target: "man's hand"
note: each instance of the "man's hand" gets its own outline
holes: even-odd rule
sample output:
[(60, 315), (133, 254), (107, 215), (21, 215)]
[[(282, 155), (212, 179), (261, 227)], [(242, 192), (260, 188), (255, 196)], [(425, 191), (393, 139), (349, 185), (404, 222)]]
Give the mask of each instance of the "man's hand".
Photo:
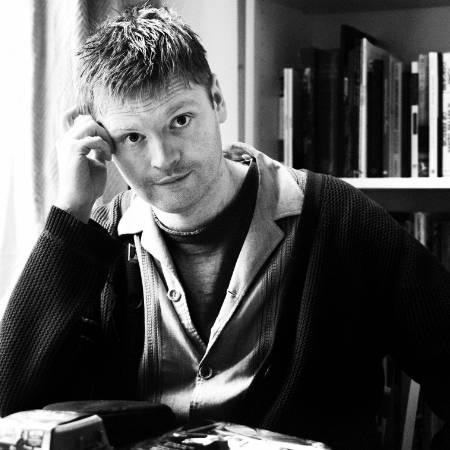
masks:
[(79, 107), (69, 110), (64, 116), (64, 123), (65, 133), (57, 146), (59, 156), (60, 168), (59, 188), (55, 206), (67, 211), (80, 220), (87, 224), (95, 201), (103, 194), (106, 184), (106, 161), (110, 161), (113, 148), (113, 142), (105, 129), (88, 114), (83, 114)]

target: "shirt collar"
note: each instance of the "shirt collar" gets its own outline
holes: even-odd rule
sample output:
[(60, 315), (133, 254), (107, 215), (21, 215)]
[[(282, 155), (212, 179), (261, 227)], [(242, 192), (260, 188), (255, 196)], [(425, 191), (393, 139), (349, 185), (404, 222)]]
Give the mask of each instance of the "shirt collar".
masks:
[[(302, 209), (303, 195), (295, 179), (286, 167), (250, 146), (245, 144), (238, 143), (232, 145), (227, 151), (227, 157), (237, 160), (245, 161), (249, 156), (255, 158), (259, 174), (259, 186), (256, 207), (265, 218), (275, 221), (282, 218), (300, 214)], [(118, 235), (141, 233), (148, 226), (155, 228), (154, 221), (150, 205), (133, 192), (129, 207), (124, 213), (118, 224)]]

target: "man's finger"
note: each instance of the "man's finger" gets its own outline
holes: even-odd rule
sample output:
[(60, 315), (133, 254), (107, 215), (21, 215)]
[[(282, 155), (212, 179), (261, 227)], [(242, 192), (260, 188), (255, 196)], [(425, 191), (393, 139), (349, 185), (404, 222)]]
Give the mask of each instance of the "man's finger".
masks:
[(108, 143), (103, 140), (100, 136), (87, 136), (79, 140), (80, 147), (79, 148), (80, 153), (84, 155), (88, 155), (93, 149), (98, 157), (101, 155), (101, 159), (109, 161), (111, 160), (111, 149)]
[(64, 131), (66, 131), (73, 126), (75, 119), (79, 116), (85, 114), (87, 114), (86, 109), (86, 107), (78, 105), (76, 105), (71, 108), (64, 113), (63, 118), (63, 127)]
[(93, 117), (89, 115), (80, 115), (75, 118), (74, 123), (70, 131), (71, 138), (76, 139), (82, 139), (87, 136), (99, 136), (106, 142), (110, 145), (112, 150), (114, 149), (114, 144), (112, 139), (106, 129), (93, 119)]

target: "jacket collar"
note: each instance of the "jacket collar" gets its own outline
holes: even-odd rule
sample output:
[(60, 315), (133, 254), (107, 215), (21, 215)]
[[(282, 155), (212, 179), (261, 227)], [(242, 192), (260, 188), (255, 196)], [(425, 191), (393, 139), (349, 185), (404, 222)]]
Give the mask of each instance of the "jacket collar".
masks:
[[(254, 215), (230, 284), (230, 288), (237, 292), (243, 292), (260, 267), (282, 239), (284, 234), (275, 221), (286, 217), (300, 215), (303, 203), (303, 193), (288, 168), (246, 144), (234, 144), (226, 155), (234, 160), (254, 158), (257, 164), (259, 177), (259, 185)], [(141, 241), (144, 248), (162, 263), (173, 268), (173, 264), (160, 231), (154, 221), (150, 205), (134, 194), (129, 207), (125, 212), (118, 224), (118, 235), (142, 233)]]

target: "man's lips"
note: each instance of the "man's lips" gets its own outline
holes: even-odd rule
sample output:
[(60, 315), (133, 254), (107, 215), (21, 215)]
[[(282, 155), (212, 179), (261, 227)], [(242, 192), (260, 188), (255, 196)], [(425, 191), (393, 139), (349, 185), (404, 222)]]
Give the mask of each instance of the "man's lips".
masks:
[(164, 177), (154, 182), (153, 184), (159, 186), (167, 185), (176, 183), (177, 182), (181, 181), (187, 177), (190, 173), (190, 171), (187, 172), (182, 174), (177, 174), (169, 176)]

